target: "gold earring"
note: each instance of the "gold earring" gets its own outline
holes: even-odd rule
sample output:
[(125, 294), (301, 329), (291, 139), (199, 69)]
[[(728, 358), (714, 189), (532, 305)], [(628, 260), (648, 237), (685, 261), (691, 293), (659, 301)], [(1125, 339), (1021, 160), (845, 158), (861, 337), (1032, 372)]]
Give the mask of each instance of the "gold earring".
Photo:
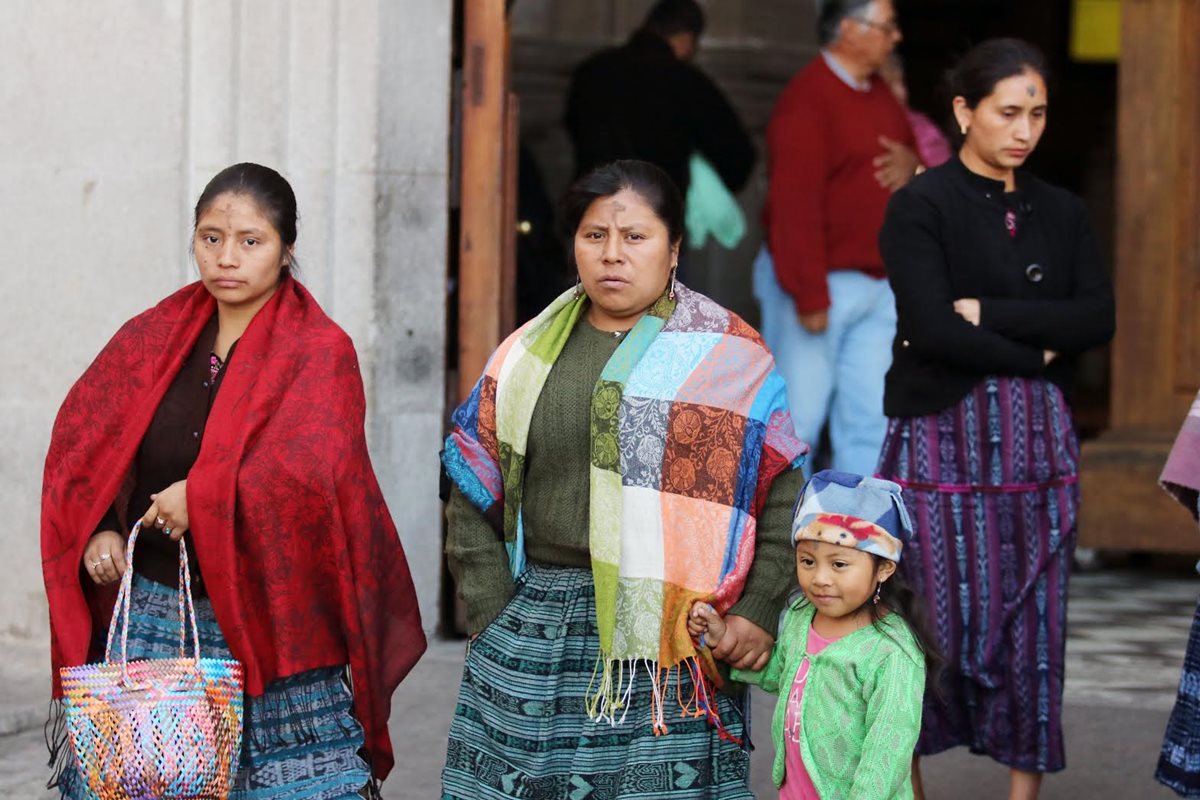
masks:
[(676, 296), (676, 280), (678, 265), (677, 263), (672, 266), (671, 282), (668, 296), (670, 300), (675, 300)]

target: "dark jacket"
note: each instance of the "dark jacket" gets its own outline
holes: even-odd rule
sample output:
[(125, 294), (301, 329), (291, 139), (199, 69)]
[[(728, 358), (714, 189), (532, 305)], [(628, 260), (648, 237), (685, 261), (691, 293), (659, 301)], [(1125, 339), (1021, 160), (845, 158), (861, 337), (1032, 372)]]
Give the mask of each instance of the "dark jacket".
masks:
[(592, 55), (575, 69), (569, 87), (564, 121), (575, 150), (576, 176), (616, 159), (631, 158), (652, 162), (668, 173), (685, 199), (689, 182), (689, 158), (697, 150), (711, 163), (731, 192), (740, 190), (748, 178), (756, 157), (754, 146), (732, 107), (712, 81), (695, 66), (677, 59), (666, 42), (653, 34), (638, 31), (625, 45)]
[[(915, 178), (890, 200), (879, 242), (887, 273), (896, 297), (898, 319), (892, 366), (886, 377), (884, 408), (890, 418), (933, 414), (954, 404), (986, 375), (1041, 376), (1066, 389), (1070, 374), (1070, 357), (1107, 342), (1114, 332), (1114, 305), (1110, 280), (1104, 270), (1084, 206), (1078, 198), (1023, 171), (1017, 173), (1017, 190), (1006, 194), (1003, 183), (974, 174), (956, 158)], [(952, 309), (955, 299), (977, 298), (981, 305), (981, 325), (974, 327)], [(1006, 210), (1016, 213), (1016, 236), (1011, 236), (1005, 225)], [(1047, 367), (1042, 364), (1045, 349), (1061, 354)]]

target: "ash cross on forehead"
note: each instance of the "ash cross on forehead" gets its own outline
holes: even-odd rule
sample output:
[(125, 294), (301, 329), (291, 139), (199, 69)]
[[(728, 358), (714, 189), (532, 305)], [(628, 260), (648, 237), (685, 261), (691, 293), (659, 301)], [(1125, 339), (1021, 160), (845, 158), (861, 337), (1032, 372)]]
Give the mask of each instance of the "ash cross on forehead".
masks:
[(1031, 98), (1036, 96), (1037, 91), (1036, 86), (1032, 84), (1028, 84), (1026, 89), (1027, 93)]
[(622, 212), (626, 210), (626, 206), (618, 201), (614, 200), (609, 203), (610, 209), (615, 212)]

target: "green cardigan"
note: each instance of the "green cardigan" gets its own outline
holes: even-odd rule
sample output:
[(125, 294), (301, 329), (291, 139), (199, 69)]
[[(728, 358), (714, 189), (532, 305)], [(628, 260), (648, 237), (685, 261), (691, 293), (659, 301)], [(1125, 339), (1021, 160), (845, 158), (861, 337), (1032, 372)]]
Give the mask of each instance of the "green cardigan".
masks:
[(925, 658), (909, 628), (897, 614), (891, 614), (832, 643), (815, 656), (806, 656), (807, 636), (816, 609), (801, 597), (787, 609), (771, 659), (761, 672), (733, 670), (733, 679), (754, 684), (779, 697), (771, 724), (775, 753), (772, 775), (776, 787), (783, 785), (785, 769), (784, 733), (788, 696), (804, 657), (811, 661), (801, 707), (802, 733), (800, 745), (804, 763), (822, 800), (884, 800), (912, 798), (911, 762), (920, 729), (925, 677)]

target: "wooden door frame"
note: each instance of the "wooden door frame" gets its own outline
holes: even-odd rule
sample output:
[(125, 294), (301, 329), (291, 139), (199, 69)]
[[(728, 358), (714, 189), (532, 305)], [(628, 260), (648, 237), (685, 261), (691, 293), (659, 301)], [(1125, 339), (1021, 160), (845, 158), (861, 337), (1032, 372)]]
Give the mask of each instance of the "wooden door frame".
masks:
[(458, 364), (457, 401), (466, 400), (493, 350), (514, 327), (516, 303), (516, 204), (519, 113), (517, 98), (511, 91), (511, 47), (506, 3), (496, 0), (463, 0), (463, 69), (458, 296)]

